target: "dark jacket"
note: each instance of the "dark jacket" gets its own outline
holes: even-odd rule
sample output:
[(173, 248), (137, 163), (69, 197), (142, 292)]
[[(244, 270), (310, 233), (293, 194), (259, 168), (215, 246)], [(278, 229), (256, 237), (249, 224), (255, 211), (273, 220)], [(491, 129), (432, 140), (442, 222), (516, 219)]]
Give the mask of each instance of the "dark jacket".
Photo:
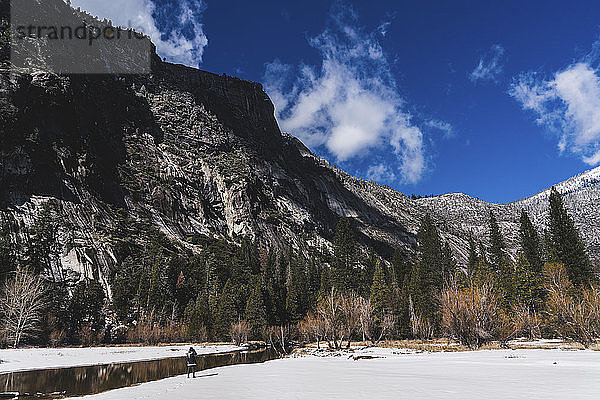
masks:
[(195, 350), (190, 350), (192, 351), (188, 351), (188, 352), (186, 355), (187, 364), (190, 365), (195, 365), (196, 363), (196, 358), (197, 352), (196, 354)]

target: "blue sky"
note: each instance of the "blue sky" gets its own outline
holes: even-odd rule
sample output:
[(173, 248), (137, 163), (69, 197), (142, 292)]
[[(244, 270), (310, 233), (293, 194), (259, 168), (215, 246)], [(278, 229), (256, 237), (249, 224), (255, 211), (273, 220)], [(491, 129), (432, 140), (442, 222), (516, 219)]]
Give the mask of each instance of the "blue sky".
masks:
[(312, 150), (357, 176), (375, 179), (408, 194), (463, 192), (495, 203), (520, 199), (600, 163), (600, 18), (600, 3), (584, 0), (569, 4), (564, 1), (432, 1), (410, 2), (386, 1), (317, 1), (133, 0), (110, 2), (95, 0), (72, 0), (93, 13), (142, 27), (157, 43), (159, 54), (173, 61), (264, 83), (276, 106), (281, 128), (301, 138)]

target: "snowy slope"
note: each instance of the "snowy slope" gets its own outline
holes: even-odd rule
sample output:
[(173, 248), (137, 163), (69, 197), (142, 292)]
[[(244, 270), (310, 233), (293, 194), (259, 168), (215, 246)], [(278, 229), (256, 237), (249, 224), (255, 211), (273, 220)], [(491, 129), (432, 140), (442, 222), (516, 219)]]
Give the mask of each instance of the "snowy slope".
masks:
[[(548, 201), (551, 189), (548, 188), (533, 196), (505, 204), (495, 204), (486, 202), (461, 193), (453, 193), (429, 198), (417, 199), (418, 203), (438, 220), (442, 231), (450, 232), (460, 237), (468, 237), (468, 232), (473, 232), (475, 237), (487, 244), (489, 213), (493, 212), (498, 220), (512, 254), (515, 255), (518, 247), (517, 239), (520, 213), (523, 209), (527, 211), (540, 232), (546, 228), (548, 220)], [(565, 205), (571, 214), (592, 258), (599, 259), (600, 252), (600, 166), (555, 185), (558, 192), (562, 194)]]

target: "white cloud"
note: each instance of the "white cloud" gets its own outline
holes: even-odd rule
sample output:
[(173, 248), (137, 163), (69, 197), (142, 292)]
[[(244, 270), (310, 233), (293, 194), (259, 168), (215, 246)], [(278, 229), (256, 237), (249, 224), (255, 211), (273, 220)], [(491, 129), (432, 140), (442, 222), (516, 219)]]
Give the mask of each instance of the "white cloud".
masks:
[(389, 167), (382, 163), (380, 164), (376, 164), (369, 167), (367, 171), (367, 178), (373, 180), (377, 182), (392, 181), (395, 179), (395, 175), (393, 171), (391, 171)]
[[(72, 0), (73, 7), (79, 7), (100, 18), (106, 18), (112, 20), (113, 24), (124, 27), (131, 27), (148, 35), (156, 46), (158, 54), (171, 62), (180, 63), (197, 68), (202, 61), (204, 47), (208, 44), (208, 40), (198, 19), (199, 14), (205, 9), (205, 3), (201, 0), (183, 0), (178, 3), (176, 11), (171, 8), (165, 13), (161, 6), (157, 6), (150, 0), (122, 0), (118, 1), (100, 0)], [(157, 23), (156, 16), (162, 12), (161, 18), (170, 18), (167, 24)], [(159, 26), (163, 27), (161, 32)]]
[(478, 81), (495, 81), (502, 72), (502, 67), (501, 60), (504, 54), (504, 48), (498, 44), (493, 44), (489, 51), (480, 58), (479, 62), (469, 76), (470, 80), (475, 83)]
[(445, 121), (437, 120), (430, 120), (426, 122), (427, 126), (441, 131), (444, 133), (444, 137), (446, 138), (450, 138), (454, 136), (454, 130), (453, 126), (449, 123)]
[[(399, 94), (395, 81), (390, 72), (389, 62), (377, 38), (378, 33), (382, 34), (385, 29), (381, 27), (371, 34), (356, 26), (356, 15), (340, 13), (333, 14), (334, 26), (311, 40), (310, 44), (321, 53), (322, 59), (320, 67), (302, 64), (298, 66), (286, 65), (277, 60), (267, 65), (264, 79), (266, 88), (276, 107), (277, 117), (282, 129), (297, 136), (311, 147), (323, 146), (340, 161), (366, 155), (372, 148), (388, 149), (396, 160), (395, 167), (404, 182), (417, 182), (425, 169), (423, 150), (423, 135), (420, 129), (411, 123), (412, 115), (404, 110), (404, 102)], [(387, 177), (398, 176), (390, 168)]]
[(561, 71), (556, 72), (550, 80), (541, 80), (534, 74), (523, 74), (513, 83), (509, 93), (522, 104), (523, 109), (533, 111), (537, 116), (537, 123), (548, 128), (560, 136), (558, 147), (561, 152), (567, 150), (579, 155), (584, 162), (591, 165), (597, 165), (600, 161), (600, 79), (597, 71), (588, 62), (578, 62)]

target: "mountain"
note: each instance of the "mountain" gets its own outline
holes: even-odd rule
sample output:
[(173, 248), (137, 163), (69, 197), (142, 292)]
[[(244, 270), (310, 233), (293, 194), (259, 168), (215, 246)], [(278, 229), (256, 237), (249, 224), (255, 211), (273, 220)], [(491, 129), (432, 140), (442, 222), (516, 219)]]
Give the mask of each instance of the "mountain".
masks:
[[(495, 214), (510, 247), (512, 255), (516, 255), (520, 214), (522, 210), (526, 210), (534, 224), (541, 233), (548, 225), (548, 202), (550, 194), (550, 188), (535, 195), (506, 204), (496, 204), (488, 203), (461, 193), (454, 193), (428, 198), (417, 199), (417, 203), (440, 220), (444, 231), (463, 237), (471, 231), (475, 237), (485, 239), (487, 235), (489, 215), (490, 211)], [(564, 203), (574, 220), (591, 256), (596, 260), (600, 255), (600, 167), (591, 170), (569, 179), (554, 186), (563, 197)]]
[[(119, 249), (122, 231), (152, 228), (165, 234), (178, 250), (199, 254), (204, 248), (194, 238), (201, 234), (239, 244), (244, 237), (261, 242), (261, 246), (283, 249), (290, 245), (303, 252), (329, 248), (340, 217), (351, 217), (361, 249), (372, 248), (378, 255), (389, 260), (395, 249), (401, 249), (409, 258), (416, 248), (416, 232), (420, 219), (429, 211), (438, 222), (444, 239), (449, 241), (459, 262), (466, 260), (468, 232), (484, 237), (490, 210), (496, 213), (514, 254), (519, 210), (526, 207), (540, 228), (544, 223), (547, 192), (507, 205), (494, 205), (457, 193), (414, 201), (398, 191), (353, 177), (310, 152), (297, 138), (279, 131), (272, 103), (260, 84), (164, 62), (153, 53), (150, 75), (58, 75), (39, 67), (26, 70), (0, 69), (0, 232), (23, 254), (35, 247), (36, 223), (42, 218), (48, 219), (56, 242), (50, 251), (55, 255), (51, 262), (57, 273), (76, 280), (83, 276), (100, 280), (110, 292), (109, 273), (120, 267)], [(597, 229), (598, 169), (558, 185), (594, 256), (600, 251)], [(60, 0), (45, 1), (47, 11), (90, 22), (90, 15), (72, 10)], [(120, 52), (115, 59), (119, 66), (127, 65), (126, 52)], [(108, 48), (103, 47), (98, 55), (104, 62)]]
[[(56, 270), (63, 275), (84, 275), (105, 281), (109, 271), (119, 266), (114, 239), (125, 220), (141, 221), (161, 231), (180, 248), (198, 252), (203, 251), (189, 239), (198, 234), (219, 237), (236, 243), (247, 236), (269, 247), (284, 248), (289, 244), (302, 249), (328, 247), (338, 220), (342, 216), (353, 217), (361, 245), (373, 248), (382, 256), (389, 258), (397, 246), (410, 252), (416, 244), (414, 231), (419, 215), (415, 206), (406, 196), (351, 177), (314, 156), (298, 139), (280, 132), (275, 118), (273, 105), (260, 84), (163, 62), (155, 54), (152, 59), (152, 73), (147, 75), (58, 75), (40, 68), (24, 71), (4, 69), (0, 72), (0, 122), (3, 129), (0, 145), (0, 219), (3, 230), (18, 250), (36, 246), (31, 240), (36, 221), (48, 212), (56, 228)], [(60, 0), (50, 8), (71, 18), (89, 18), (73, 11)]]

